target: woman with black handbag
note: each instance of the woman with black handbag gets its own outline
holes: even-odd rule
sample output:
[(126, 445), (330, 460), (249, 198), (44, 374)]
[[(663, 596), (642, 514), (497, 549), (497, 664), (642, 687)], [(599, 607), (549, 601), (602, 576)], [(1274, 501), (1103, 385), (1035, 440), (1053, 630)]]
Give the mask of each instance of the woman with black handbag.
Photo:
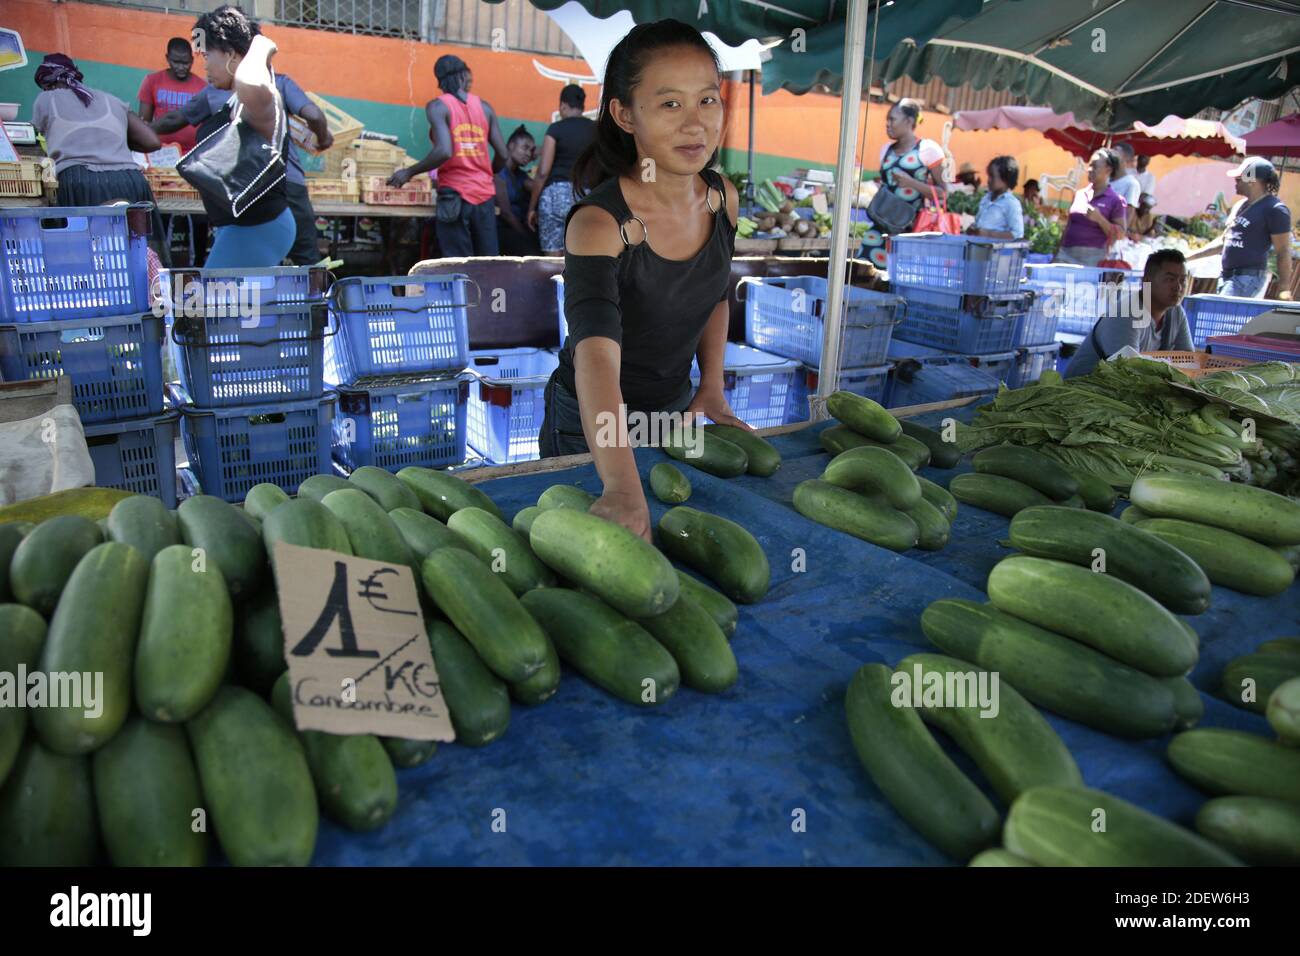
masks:
[(204, 57), (208, 81), (220, 90), (233, 90), (234, 96), (199, 128), (197, 145), (182, 159), (177, 171), (198, 190), (216, 234), (205, 265), (210, 268), (253, 268), (278, 266), (287, 255), (296, 237), (296, 224), (289, 206), (285, 184), (285, 156), (288, 132), (287, 116), (269, 64), (277, 48), (238, 7), (224, 5), (200, 17), (195, 24), (196, 46)]
[(921, 119), (920, 107), (912, 100), (902, 99), (888, 111), (886, 121), (886, 135), (892, 141), (882, 149), (878, 188), (866, 212), (872, 224), (864, 236), (859, 256), (870, 261), (878, 268), (887, 269), (886, 241), (889, 235), (910, 231), (925, 199), (937, 201), (947, 192), (940, 170), (945, 157), (942, 148), (933, 140), (917, 138), (915, 130)]

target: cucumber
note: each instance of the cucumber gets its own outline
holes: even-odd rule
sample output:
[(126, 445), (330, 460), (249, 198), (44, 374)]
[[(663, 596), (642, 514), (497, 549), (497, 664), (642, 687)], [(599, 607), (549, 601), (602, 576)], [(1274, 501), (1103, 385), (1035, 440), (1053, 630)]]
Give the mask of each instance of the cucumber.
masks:
[(949, 523), (955, 520), (958, 512), (958, 505), (956, 500), (944, 487), (921, 476), (916, 476), (921, 488), (922, 497), (938, 509)]
[(1034, 867), (1038, 865), (1033, 862), (1002, 849), (990, 849), (981, 852), (971, 859), (967, 866), (972, 867)]
[(1290, 748), (1259, 735), (1221, 728), (1198, 728), (1175, 735), (1168, 746), (1167, 757), (1177, 772), (1198, 787), (1213, 794), (1258, 796), (1300, 802), (1300, 750)]
[(1210, 606), (1210, 581), (1194, 560), (1169, 542), (1108, 515), (1053, 506), (1026, 508), (1015, 515), (1010, 524), (1009, 538), (1012, 546), (1031, 556), (1069, 562), (1090, 569), (1104, 557), (1104, 573), (1141, 589), (1178, 614), (1201, 614)]
[[(375, 829), (386, 823), (395, 812), (398, 796), (396, 775), (387, 753), (377, 737), (370, 734), (338, 735), (314, 730), (298, 730), (298, 735), (321, 806), (327, 815), (350, 830), (361, 832)], [(293, 696), (289, 675), (286, 671), (277, 681), (271, 695), (272, 706), (281, 719), (290, 727), (294, 727)]]
[[(0, 604), (0, 673), (15, 675), (13, 679), (17, 685), (17, 674), (20, 666), (30, 672), (36, 670), (46, 633), (46, 624), (43, 618), (32, 609), (20, 604)], [(14, 764), (26, 733), (28, 719), (27, 708), (19, 706), (0, 706), (0, 787), (4, 782)]]
[(347, 555), (353, 554), (347, 530), (330, 510), (319, 502), (308, 497), (299, 497), (277, 506), (265, 520), (262, 533), (266, 553), (274, 565), (275, 546), (281, 542), (303, 547), (332, 551)]
[(87, 716), (90, 691), (83, 683), (82, 700), (72, 705), (36, 707), (29, 717), (44, 746), (65, 756), (88, 753), (103, 745), (121, 728), (131, 707), (131, 668), (149, 577), (149, 566), (133, 547), (111, 541), (95, 547), (80, 561), (68, 581), (42, 647), (40, 671), (94, 676), (95, 716)]
[[(659, 542), (665, 554), (708, 577), (732, 600), (747, 604), (762, 600), (770, 585), (770, 567), (767, 557), (759, 543), (749, 531), (737, 523), (717, 515), (684, 506), (679, 506), (666, 512), (658, 522)], [(674, 591), (677, 587), (677, 577), (673, 574)]]
[(1132, 524), (1136, 524), (1141, 521), (1150, 519), (1152, 516), (1133, 505), (1129, 505), (1120, 513), (1119, 520), (1125, 523)]
[(314, 475), (303, 481), (299, 486), (297, 492), (298, 498), (321, 502), (326, 495), (334, 491), (351, 487), (347, 480), (335, 475)]
[(819, 438), (823, 448), (835, 456), (855, 447), (879, 447), (890, 451), (904, 461), (914, 471), (926, 465), (929, 461), (930, 453), (928, 447), (921, 442), (906, 435), (901, 435), (892, 443), (883, 443), (864, 437), (844, 426), (830, 426), (821, 432)]
[(723, 424), (712, 423), (704, 426), (705, 431), (714, 434), (739, 447), (745, 452), (747, 459), (747, 472), (758, 477), (769, 477), (780, 468), (782, 461), (781, 456), (777, 449), (754, 431)]
[(424, 511), (445, 522), (452, 513), (465, 507), (479, 507), (498, 517), (502, 517), (499, 508), (486, 494), (472, 484), (446, 472), (415, 466), (408, 466), (397, 473), (398, 479), (406, 483), (417, 496)]
[(469, 552), (462, 538), (453, 532), (442, 522), (418, 509), (398, 508), (388, 512), (388, 517), (402, 536), (416, 561), (422, 563), (424, 557), (437, 548), (448, 547), (457, 548)]
[(992, 604), (1000, 610), (1045, 629), (1076, 640), (1133, 667), (1158, 677), (1176, 677), (1188, 673), (1197, 661), (1199, 651), (1196, 638), (1175, 615), (1150, 596), (1122, 580), (1061, 561), (1018, 555), (1003, 559), (989, 573), (986, 590)]
[(456, 742), (469, 746), (483, 746), (500, 737), (507, 731), (510, 719), (510, 702), (506, 685), (489, 670), (463, 636), (445, 622), (432, 619), (427, 622), (427, 633), (439, 680), (456, 734)]
[(1058, 504), (1062, 507), (1073, 509), (1082, 510), (1086, 509), (1086, 505), (1082, 497), (1076, 494), (1064, 499), (1059, 500)]
[(261, 520), (250, 513), (243, 507), (236, 507), (235, 511), (254, 531), (260, 539), (261, 535)]
[(318, 807), (311, 774), (303, 747), (292, 728), (265, 701), (247, 689), (224, 684), (209, 705), (186, 725), (206, 804), (220, 845), (230, 863), (236, 866), (305, 865), (311, 861), (318, 826)]
[(383, 736), (380, 741), (386, 752), (393, 767), (400, 769), (408, 769), (420, 766), (428, 761), (435, 755), (437, 748), (437, 741), (410, 740)]
[(549, 635), (560, 657), (585, 677), (612, 695), (637, 706), (654, 706), (663, 703), (675, 693), (680, 682), (679, 669), (671, 654), (641, 626), (590, 594), (566, 589), (553, 588), (530, 591), (520, 600), (524, 607)]
[(1212, 799), (1203, 804), (1196, 816), (1195, 825), (1198, 832), (1248, 864), (1263, 866), (1300, 866), (1300, 804), (1280, 800), (1250, 796), (1226, 796)]
[(208, 561), (216, 565), (222, 575), (233, 598), (240, 599), (258, 591), (266, 578), (267, 552), (257, 531), (240, 516), (240, 509), (215, 496), (200, 495), (185, 499), (176, 510), (183, 541), (192, 548), (203, 549)]
[(1198, 724), (1204, 713), (1204, 704), (1197, 689), (1184, 677), (1170, 677), (1162, 680), (1173, 693), (1177, 718), (1174, 729), (1179, 731), (1190, 729)]
[(1283, 495), (1237, 482), (1227, 482), (1200, 476), (1161, 474), (1141, 476), (1134, 482), (1129, 494), (1132, 502), (1156, 518), (1175, 518), (1226, 529), (1267, 545), (1288, 545), (1300, 543), (1300, 503)]
[(1020, 511), (1030, 507), (1054, 504), (1050, 498), (1033, 488), (1017, 480), (1002, 476), (990, 474), (965, 473), (957, 475), (950, 481), (949, 492), (960, 502), (1008, 517), (1013, 517)]
[[(1277, 653), (1256, 653), (1243, 656), (1229, 662), (1223, 671), (1222, 680), (1222, 691), (1226, 699), (1234, 705), (1262, 714), (1266, 713), (1268, 701), (1277, 688), (1293, 678), (1300, 677), (1300, 656)], [(1248, 692), (1252, 699), (1246, 700)]]
[(516, 513), (511, 524), (512, 529), (527, 539), (530, 534), (532, 524), (536, 517), (545, 510), (537, 506), (527, 506)]
[(214, 563), (196, 571), (189, 546), (174, 545), (159, 552), (152, 562), (134, 664), (134, 692), (139, 711), (150, 720), (168, 723), (188, 721), (212, 699), (230, 662), (232, 643), (233, 613), (225, 581)]
[(707, 473), (724, 478), (730, 478), (745, 473), (748, 468), (748, 457), (743, 448), (696, 425), (691, 429), (689, 442), (681, 429), (676, 429), (661, 447), (662, 451), (671, 457)]
[(867, 438), (888, 444), (896, 441), (903, 432), (898, 420), (880, 404), (868, 398), (840, 389), (827, 397), (826, 406), (828, 413), (850, 429)]
[(956, 701), (944, 699), (939, 707), (920, 706), (920, 718), (944, 731), (976, 764), (1002, 800), (1010, 805), (1023, 791), (1038, 785), (1081, 786), (1083, 781), (1079, 769), (1065, 744), (1032, 704), (1006, 683), (998, 684), (995, 711), (989, 714), (982, 711), (975, 691), (982, 672), (968, 663), (944, 655), (921, 653), (904, 658), (895, 670), (908, 675), (913, 688), (923, 689), (937, 681), (940, 688), (946, 684), (964, 695), (967, 705), (958, 707)]
[[(1112, 866), (1129, 867), (1234, 866), (1240, 863), (1227, 852), (1193, 832), (1108, 793), (1082, 787), (1043, 786), (1026, 791), (1012, 805), (1003, 828), (1003, 842), (1007, 850), (1043, 866)], [(1099, 810), (1104, 812), (1105, 829), (1098, 829)]]
[(320, 503), (338, 520), (347, 535), (352, 555), (393, 565), (407, 566), (417, 573), (420, 564), (386, 510), (364, 491), (358, 488), (345, 488), (326, 494)]
[(108, 854), (114, 866), (204, 866), (209, 851), (206, 830), (195, 831), (193, 811), (204, 804), (198, 776), (183, 727), (156, 723), (133, 715), (114, 738), (94, 754), (92, 766), (95, 800)]
[(410, 487), (390, 472), (382, 468), (367, 465), (359, 467), (352, 472), (348, 479), (351, 484), (367, 493), (388, 513), (398, 508), (420, 509), (421, 505), (420, 500)]
[(679, 581), (679, 597), (687, 597), (707, 611), (728, 640), (734, 635), (738, 621), (738, 609), (725, 595), (679, 570), (677, 574)]
[(557, 508), (565, 508), (586, 512), (597, 499), (586, 491), (573, 485), (560, 484), (551, 486), (544, 490), (538, 499), (536, 506), (544, 510), (549, 510)]
[(287, 668), (278, 598), (274, 589), (267, 590), (237, 607), (233, 639), (232, 654), (235, 670), (241, 682), (262, 696), (269, 694), (276, 680)]
[(259, 521), (264, 521), (267, 516), (277, 507), (291, 498), (279, 485), (272, 483), (259, 483), (250, 488), (246, 495), (243, 505), (244, 511)]
[(905, 514), (883, 503), (816, 479), (809, 479), (794, 487), (793, 506), (802, 515), (817, 523), (854, 536), (878, 546), (902, 552), (916, 546), (919, 540), (919, 530), (915, 522)]
[(530, 532), (529, 542), (535, 555), (563, 578), (588, 589), (622, 613), (635, 618), (650, 617), (663, 612), (677, 599), (679, 585), (669, 560), (645, 540), (619, 525), (588, 513), (565, 508), (547, 510), (535, 519)]
[(1293, 570), (1300, 571), (1300, 545), (1289, 545), (1285, 546), (1273, 546), (1273, 549), (1283, 557), (1291, 566)]
[(519, 600), (499, 576), (477, 561), (468, 559), (456, 549), (437, 549), (425, 558), (421, 576), (427, 592), (455, 627), (470, 643), (488, 667), (503, 680), (510, 682), (525, 681), (542, 667), (546, 658), (546, 636), (520, 605)]
[(861, 666), (848, 685), (845, 704), (848, 725), (855, 751), (873, 783), (904, 820), (951, 858), (964, 861), (996, 842), (1000, 817), (991, 802), (946, 755), (913, 707), (894, 707), (891, 697), (894, 689), (892, 669), (878, 662)]
[(918, 531), (918, 548), (930, 551), (941, 550), (948, 543), (950, 536), (950, 524), (940, 510), (929, 502), (923, 499), (911, 508), (902, 512), (916, 524)]
[(1109, 483), (1097, 477), (1087, 473), (1076, 471), (1071, 472), (1078, 485), (1078, 493), (1088, 510), (1110, 515), (1114, 508), (1117, 500), (1117, 493)]
[(0, 523), (0, 604), (10, 602), (14, 599), (10, 585), (10, 568), (13, 556), (19, 544), (27, 533), (19, 522)]
[(1266, 717), (1270, 725), (1283, 743), (1292, 747), (1300, 748), (1300, 678), (1294, 678), (1277, 687), (1269, 698), (1266, 710)]
[(708, 612), (688, 596), (681, 595), (667, 612), (644, 621), (643, 626), (674, 657), (683, 683), (692, 688), (707, 693), (718, 693), (732, 686), (738, 678), (738, 665), (726, 637)]
[(1261, 644), (1256, 648), (1256, 653), (1275, 653), (1300, 654), (1300, 638), (1290, 637), (1272, 639)]
[(96, 523), (79, 515), (61, 515), (46, 520), (23, 538), (14, 551), (9, 570), (9, 583), (14, 600), (35, 610), (48, 620), (55, 611), (62, 593), (79, 562), (102, 541), (101, 530)]
[(1141, 738), (1161, 736), (1173, 727), (1177, 717), (1173, 692), (1155, 678), (1127, 666), (1073, 640), (1045, 630), (986, 605), (959, 599), (942, 599), (929, 605), (922, 614), (921, 627), (929, 640), (948, 655), (972, 662), (987, 670), (996, 671), (1030, 701), (1057, 714), (1120, 737)]
[(915, 507), (922, 499), (921, 485), (909, 466), (896, 455), (884, 448), (867, 446), (848, 450), (834, 457), (822, 473), (821, 480), (845, 489), (866, 494), (882, 494), (891, 507), (903, 511)]
[(105, 540), (112, 540), (135, 547), (147, 563), (151, 562), (157, 553), (168, 546), (181, 544), (181, 537), (176, 514), (168, 510), (158, 498), (142, 495), (134, 495), (116, 503), (106, 520)]
[(95, 862), (98, 829), (90, 760), (83, 756), (62, 756), (47, 749), (35, 738), (29, 736), (18, 755), (6, 785), (0, 789), (0, 866), (90, 866)]
[(556, 580), (552, 571), (535, 556), (526, 541), (499, 518), (481, 509), (470, 507), (459, 510), (448, 519), (448, 528), (465, 542), (469, 551), (501, 577), (516, 595), (535, 588), (556, 586)]
[(962, 452), (955, 442), (945, 441), (940, 433), (919, 424), (909, 419), (899, 419), (902, 434), (922, 442), (930, 451), (930, 466), (942, 469), (953, 469), (962, 458)]
[(689, 480), (682, 472), (669, 462), (660, 462), (653, 466), (649, 474), (651, 490), (659, 500), (667, 504), (673, 505), (682, 503), (689, 499), (692, 490)]
[(542, 668), (525, 681), (509, 685), (509, 693), (518, 701), (528, 706), (539, 705), (552, 697), (558, 689), (562, 674), (559, 657), (552, 641), (547, 637), (547, 656)]
[(1294, 582), (1295, 572), (1288, 560), (1272, 548), (1225, 529), (1178, 519), (1154, 518), (1137, 522), (1137, 527), (1167, 542), (1190, 557), (1200, 567), (1211, 582), (1245, 593), (1260, 596), (1270, 596), (1286, 590)]
[(1079, 488), (1077, 479), (1053, 460), (1030, 448), (1013, 445), (1001, 445), (983, 449), (972, 457), (972, 464), (976, 473), (1002, 476), (1029, 486), (1050, 498), (1060, 501), (1078, 494)]

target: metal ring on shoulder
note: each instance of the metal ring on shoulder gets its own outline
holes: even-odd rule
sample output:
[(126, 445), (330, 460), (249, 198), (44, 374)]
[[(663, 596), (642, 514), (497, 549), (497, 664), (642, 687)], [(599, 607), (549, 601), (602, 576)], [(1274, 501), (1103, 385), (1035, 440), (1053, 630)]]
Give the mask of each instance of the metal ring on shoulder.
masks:
[(626, 231), (627, 222), (634, 221), (639, 223), (643, 232), (642, 242), (648, 242), (648, 229), (644, 221), (634, 215), (620, 223), (620, 234), (626, 246), (630, 247), (634, 245), (628, 238)]

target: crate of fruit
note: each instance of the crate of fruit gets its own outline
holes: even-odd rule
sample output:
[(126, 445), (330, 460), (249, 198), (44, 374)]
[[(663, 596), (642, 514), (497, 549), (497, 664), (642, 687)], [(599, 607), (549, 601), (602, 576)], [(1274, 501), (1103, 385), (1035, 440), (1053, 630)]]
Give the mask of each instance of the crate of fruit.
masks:
[(385, 176), (371, 176), (363, 180), (365, 186), (362, 191), (363, 201), (368, 204), (381, 205), (430, 206), (433, 202), (433, 186), (428, 177), (423, 175), (410, 180), (406, 186), (398, 188), (389, 186)]
[(21, 161), (19, 162), (0, 162), (0, 198), (40, 198), (43, 190), (41, 168), (36, 162)]
[(306, 181), (309, 195), (312, 200), (320, 200), (336, 202), (359, 202), (359, 184), (355, 178), (338, 178), (308, 177)]

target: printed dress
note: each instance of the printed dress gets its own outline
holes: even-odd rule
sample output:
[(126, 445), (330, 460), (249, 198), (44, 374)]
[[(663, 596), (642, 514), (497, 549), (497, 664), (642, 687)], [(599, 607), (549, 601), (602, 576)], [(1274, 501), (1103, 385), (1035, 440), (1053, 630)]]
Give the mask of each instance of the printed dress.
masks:
[[(882, 149), (880, 172), (881, 188), (888, 188), (899, 198), (909, 203), (919, 213), (923, 202), (923, 195), (914, 188), (896, 185), (894, 181), (894, 171), (900, 171), (924, 182), (929, 178), (928, 168), (945, 160), (942, 148), (932, 140), (919, 139), (910, 150), (900, 155), (893, 151), (893, 144), (888, 144)], [(872, 224), (864, 235), (859, 257), (870, 261), (880, 269), (887, 268), (886, 245), (887, 234)]]

